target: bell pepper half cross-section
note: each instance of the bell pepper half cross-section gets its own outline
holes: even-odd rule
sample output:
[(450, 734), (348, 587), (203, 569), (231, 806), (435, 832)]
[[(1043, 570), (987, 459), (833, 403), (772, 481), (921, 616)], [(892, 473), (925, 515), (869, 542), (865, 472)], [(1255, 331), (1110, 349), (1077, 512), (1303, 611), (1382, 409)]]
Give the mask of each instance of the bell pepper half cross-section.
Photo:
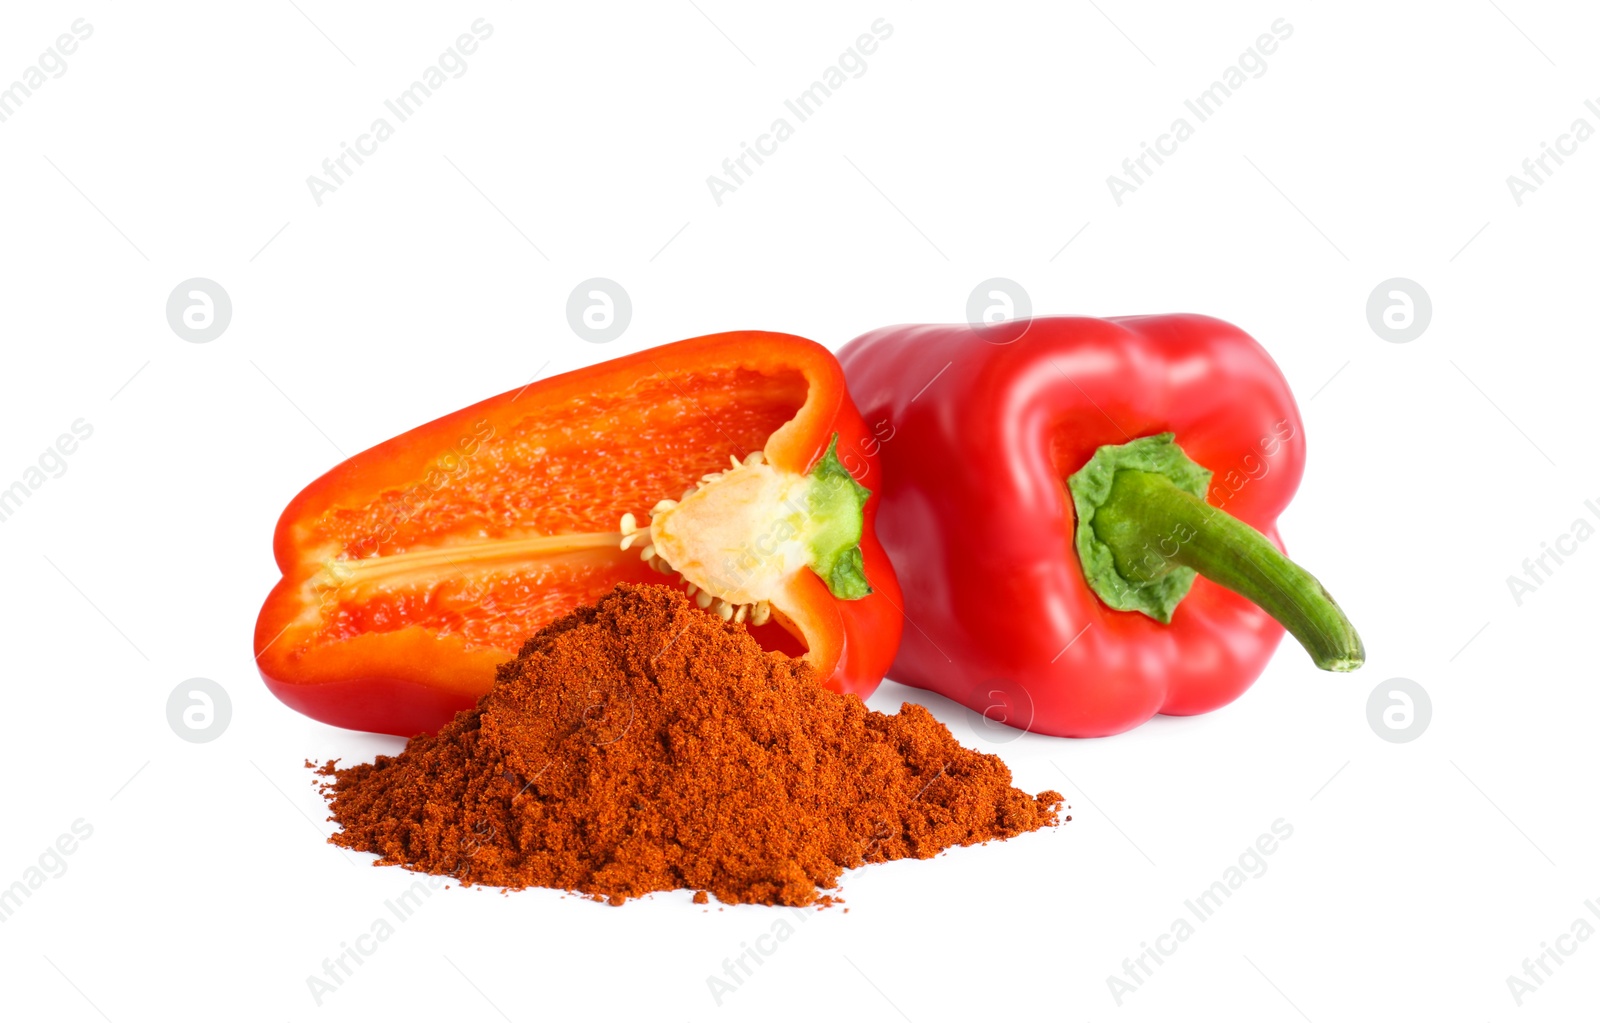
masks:
[(273, 544), (281, 577), (262, 606), (253, 637), (258, 668), (270, 690), (292, 708), (331, 725), (404, 735), (434, 730), (489, 689), (496, 672), (543, 625), (627, 581), (681, 585), (701, 608), (745, 625), (765, 647), (807, 659), (828, 688), (866, 697), (894, 659), (902, 622), (896, 577), (873, 531), (880, 482), (877, 459), (859, 454), (870, 439), (833, 355), (817, 343), (783, 333), (735, 332), (688, 339), (529, 384), (433, 421), (355, 455), (307, 486), (281, 513)]
[(981, 326), (963, 324), (889, 327), (856, 338), (839, 353), (854, 396), (874, 431), (864, 451), (882, 462), (884, 500), (876, 525), (904, 585), (907, 628), (891, 677), (944, 695), (995, 720), (1058, 736), (1100, 737), (1129, 729), (1157, 714), (1194, 715), (1235, 700), (1260, 675), (1286, 627), (1324, 670), (1353, 671), (1365, 658), (1357, 632), (1319, 582), (1283, 554), (1275, 523), (1301, 480), (1306, 450), (1302, 423), (1286, 380), (1262, 347), (1237, 327), (1201, 315), (1100, 318), (1052, 317)]

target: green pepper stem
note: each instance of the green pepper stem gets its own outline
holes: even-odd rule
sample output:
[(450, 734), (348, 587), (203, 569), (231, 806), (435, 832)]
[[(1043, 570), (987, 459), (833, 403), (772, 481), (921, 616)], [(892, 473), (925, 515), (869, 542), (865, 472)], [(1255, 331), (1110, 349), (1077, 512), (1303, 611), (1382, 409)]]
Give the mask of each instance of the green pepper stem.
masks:
[(1175, 485), (1164, 475), (1132, 469), (1117, 470), (1108, 499), (1096, 510), (1091, 525), (1097, 537), (1111, 550), (1118, 572), (1127, 579), (1146, 583), (1184, 566), (1254, 602), (1275, 619), (1304, 646), (1319, 669), (1351, 672), (1362, 665), (1365, 655), (1363, 645), (1351, 622), (1316, 578), (1282, 554), (1262, 533)]

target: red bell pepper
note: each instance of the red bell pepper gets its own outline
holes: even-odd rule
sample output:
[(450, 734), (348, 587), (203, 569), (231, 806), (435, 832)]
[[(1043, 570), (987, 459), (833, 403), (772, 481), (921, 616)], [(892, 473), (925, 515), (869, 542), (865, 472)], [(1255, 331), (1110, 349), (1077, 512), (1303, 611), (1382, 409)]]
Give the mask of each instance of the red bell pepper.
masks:
[(814, 342), (784, 334), (737, 332), (685, 340), (538, 382), (457, 411), (353, 456), (305, 488), (282, 513), (273, 545), (282, 577), (265, 601), (254, 632), (257, 664), (268, 687), (287, 704), (315, 719), (350, 728), (407, 735), (436, 728), (489, 689), (496, 672), (540, 626), (624, 582), (679, 582), (706, 609), (746, 623), (765, 646), (804, 656), (829, 688), (866, 697), (876, 687), (893, 657), (901, 626), (899, 586), (873, 530), (879, 484), (876, 458), (856, 458), (846, 473), (834, 445), (856, 452), (870, 439), (833, 355)]
[(1306, 451), (1301, 421), (1286, 381), (1265, 351), (1238, 328), (1204, 316), (1174, 315), (1114, 319), (1050, 318), (991, 326), (901, 326), (866, 333), (839, 353), (854, 395), (875, 436), (844, 459), (880, 457), (884, 476), (878, 531), (901, 576), (909, 624), (890, 677), (934, 691), (1023, 728), (1061, 736), (1100, 736), (1124, 731), (1159, 713), (1191, 716), (1233, 701), (1259, 676), (1286, 626), (1326, 670), (1352, 670), (1364, 657), (1359, 637), (1320, 584), (1283, 555), (1274, 522), (1299, 484)]

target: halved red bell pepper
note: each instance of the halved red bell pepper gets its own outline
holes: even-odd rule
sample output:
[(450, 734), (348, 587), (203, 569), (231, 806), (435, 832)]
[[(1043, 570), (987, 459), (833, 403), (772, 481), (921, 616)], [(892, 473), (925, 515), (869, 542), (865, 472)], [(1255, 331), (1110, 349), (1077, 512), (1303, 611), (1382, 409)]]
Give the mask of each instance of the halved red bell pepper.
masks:
[(256, 662), (268, 686), (283, 702), (318, 720), (350, 728), (407, 735), (436, 728), (491, 687), (497, 665), (513, 658), (523, 642), (546, 623), (624, 581), (684, 585), (703, 608), (746, 623), (765, 645), (806, 657), (830, 689), (867, 696), (893, 659), (902, 623), (894, 573), (873, 531), (879, 484), (876, 458), (853, 458), (846, 472), (835, 449), (857, 451), (870, 439), (833, 355), (816, 343), (783, 333), (735, 332), (681, 341), (534, 383), (437, 419), (348, 459), (305, 488), (284, 510), (273, 545), (282, 576), (262, 607), (255, 631)]
[(1059, 317), (981, 327), (959, 325), (891, 327), (862, 335), (839, 353), (854, 396), (876, 435), (858, 454), (882, 459), (884, 496), (877, 527), (905, 587), (908, 628), (890, 675), (1021, 727), (1060, 736), (1101, 736), (1126, 730), (1157, 714), (1196, 715), (1233, 701), (1259, 676), (1287, 626), (1324, 669), (1351, 670), (1365, 657), (1354, 629), (1318, 582), (1283, 555), (1274, 522), (1300, 482), (1305, 456), (1304, 430), (1288, 385), (1267, 353), (1243, 331), (1213, 318), (1175, 315), (1107, 320)]

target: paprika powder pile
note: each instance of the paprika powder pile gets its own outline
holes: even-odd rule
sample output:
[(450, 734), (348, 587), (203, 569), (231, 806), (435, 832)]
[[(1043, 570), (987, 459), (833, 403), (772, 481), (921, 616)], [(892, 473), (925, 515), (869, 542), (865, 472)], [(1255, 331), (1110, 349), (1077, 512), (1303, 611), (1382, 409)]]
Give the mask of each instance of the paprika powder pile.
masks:
[(379, 862), (504, 888), (545, 887), (582, 893), (617, 904), (649, 892), (686, 889), (709, 892), (725, 903), (826, 904), (844, 869), (900, 858), (928, 858), (949, 847), (1002, 839), (1057, 824), (1062, 796), (1050, 790), (1033, 797), (1015, 788), (1001, 759), (965, 748), (924, 707), (906, 703), (893, 716), (868, 710), (858, 698), (824, 689), (810, 663), (763, 649), (743, 627), (696, 607), (679, 589), (623, 583), (599, 601), (557, 619), (525, 643), (516, 659), (500, 666), (493, 689), (434, 734), (414, 736), (400, 755), (340, 770), (332, 761), (321, 767), (340, 846), (378, 854)]

